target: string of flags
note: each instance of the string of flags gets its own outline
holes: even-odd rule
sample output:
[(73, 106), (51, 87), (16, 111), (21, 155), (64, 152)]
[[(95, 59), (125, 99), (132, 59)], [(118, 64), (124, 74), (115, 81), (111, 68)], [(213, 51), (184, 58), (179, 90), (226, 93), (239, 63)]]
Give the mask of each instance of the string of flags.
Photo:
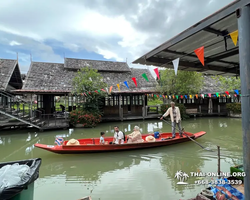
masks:
[[(204, 55), (204, 46), (202, 46), (194, 50), (194, 52), (203, 66), (205, 66)], [(110, 88), (100, 89), (95, 91), (89, 92), (85, 92), (81, 94), (86, 96), (89, 95), (94, 92), (96, 93), (100, 93), (102, 91), (111, 94), (113, 87), (113, 86), (108, 87)], [(229, 34), (235, 46), (237, 45), (238, 35), (238, 30), (235, 31), (230, 33)], [(174, 67), (175, 75), (177, 75), (178, 68), (179, 66), (180, 58), (176, 58), (176, 59), (172, 61)], [(129, 89), (130, 89), (127, 81), (123, 81), (125, 82), (117, 83), (116, 86), (120, 92), (120, 88), (121, 84), (123, 84)], [(186, 98), (191, 96), (193, 95), (163, 95), (162, 97), (169, 96), (179, 98), (179, 96), (182, 98), (184, 97)], [(158, 79), (159, 81), (160, 79), (159, 72), (158, 68), (155, 68), (154, 71)], [(149, 81), (149, 80), (146, 73), (143, 73), (142, 76), (148, 83)], [(132, 77), (132, 79), (136, 87), (138, 86), (136, 77)], [(201, 95), (202, 98), (206, 97), (205, 95), (209, 96), (208, 97), (212, 97), (212, 94), (202, 94)], [(222, 96), (221, 95), (216, 93), (217, 94), (213, 94), (216, 97)], [(230, 96), (228, 91), (224, 92), (229, 96)], [(239, 95), (238, 92), (235, 92), (238, 94), (234, 94), (235, 96)], [(194, 95), (198, 98), (198, 94)], [(226, 96), (225, 94), (221, 94), (224, 96)], [(238, 91), (239, 90), (234, 90), (237, 91)], [(204, 97), (203, 97), (202, 95), (204, 95)]]
[(218, 93), (218, 92), (215, 94), (210, 93), (206, 94), (202, 94), (188, 95), (167, 95), (151, 94), (147, 94), (147, 96), (152, 97), (164, 98), (169, 99), (191, 99), (195, 98), (198, 99), (199, 97), (203, 98), (207, 97), (211, 98), (212, 97), (225, 97), (232, 98), (230, 97), (232, 96), (237, 97), (242, 95), (240, 93), (239, 95), (239, 90), (234, 90), (233, 95), (231, 91), (231, 96), (230, 93), (229, 91), (225, 91), (225, 93)]
[[(205, 66), (204, 55), (204, 46), (202, 46), (194, 50), (194, 52), (203, 66)], [(228, 36), (229, 34), (235, 46), (237, 45), (238, 37), (238, 30), (235, 31), (228, 34)], [(177, 74), (180, 58), (178, 58), (172, 61), (174, 67), (175, 73), (176, 76)]]
[[(84, 96), (91, 95), (93, 93), (101, 93), (101, 91), (106, 92), (109, 94), (111, 94), (112, 90), (114, 86), (110, 86), (109, 88), (101, 89), (98, 90), (85, 92), (80, 95), (86, 95)], [(120, 88), (121, 84), (124, 84), (129, 90), (130, 88), (128, 84), (128, 81), (125, 81), (121, 83), (117, 83), (116, 86), (120, 92)], [(158, 68), (155, 68), (154, 71), (155, 72), (157, 77), (159, 78), (157, 79), (160, 79), (159, 72)], [(149, 81), (149, 80), (146, 73), (143, 73), (142, 76), (148, 83)], [(137, 81), (136, 77), (132, 77), (131, 79), (133, 80), (135, 86), (138, 87)], [(92, 81), (91, 77), (90, 80)]]

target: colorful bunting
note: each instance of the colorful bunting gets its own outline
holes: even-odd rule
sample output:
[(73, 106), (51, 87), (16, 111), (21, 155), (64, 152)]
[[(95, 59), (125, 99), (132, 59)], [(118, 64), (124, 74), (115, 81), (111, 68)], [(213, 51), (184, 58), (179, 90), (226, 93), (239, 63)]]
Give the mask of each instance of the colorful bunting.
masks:
[(120, 92), (120, 86), (121, 85), (117, 84), (118, 89)]
[(178, 95), (176, 95), (177, 100), (178, 99)]
[(196, 99), (198, 99), (198, 94), (194, 95), (196, 96)]
[(145, 72), (143, 75), (142, 73), (142, 77), (148, 82), (149, 81), (147, 76)]
[(185, 95), (186, 100), (187, 99), (187, 95)]
[(217, 98), (219, 95), (218, 91), (216, 94)]
[(159, 79), (160, 79), (159, 74), (158, 68), (155, 68), (154, 70), (158, 78)]
[(211, 93), (208, 93), (208, 96), (211, 97)]
[(108, 88), (106, 86), (106, 91), (108, 94)]
[(102, 91), (98, 90), (99, 93), (102, 93), (100, 92)]
[(229, 92), (227, 91), (224, 92), (228, 95), (229, 95)]
[(204, 46), (201, 47), (195, 50), (194, 51), (197, 56), (204, 67)]
[(87, 96), (85, 92), (84, 94), (86, 96)]
[(95, 90), (96, 93), (99, 93), (97, 92), (99, 91)]
[(137, 84), (136, 79), (134, 76), (132, 79), (136, 86), (137, 88)]
[(179, 63), (180, 58), (178, 58), (172, 61), (172, 62), (174, 66), (175, 74), (176, 76), (177, 74)]
[(235, 91), (237, 95), (239, 95), (239, 91), (237, 90), (233, 90)]
[(232, 32), (229, 34), (235, 46), (237, 45), (238, 35), (238, 30), (237, 30), (233, 32)]

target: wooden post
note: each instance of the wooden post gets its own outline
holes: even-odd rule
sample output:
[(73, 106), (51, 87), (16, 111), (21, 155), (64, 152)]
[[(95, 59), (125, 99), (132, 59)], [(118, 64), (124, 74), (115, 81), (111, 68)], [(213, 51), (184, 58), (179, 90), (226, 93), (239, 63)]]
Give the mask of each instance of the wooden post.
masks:
[(143, 120), (145, 117), (145, 95), (142, 96), (143, 100), (142, 98), (143, 102), (143, 106), (142, 110)]
[(219, 180), (221, 178), (220, 175), (220, 146), (217, 146), (218, 152), (218, 170), (219, 178), (218, 176)]

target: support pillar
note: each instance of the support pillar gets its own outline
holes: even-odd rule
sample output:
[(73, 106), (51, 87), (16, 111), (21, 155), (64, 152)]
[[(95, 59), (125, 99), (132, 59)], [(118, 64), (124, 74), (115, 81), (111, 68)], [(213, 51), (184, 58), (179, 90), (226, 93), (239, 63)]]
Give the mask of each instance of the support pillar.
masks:
[(146, 100), (145, 95), (143, 95), (142, 98), (143, 103), (142, 114), (144, 120), (145, 118), (146, 109), (145, 102), (145, 98)]
[(250, 6), (248, 5), (236, 11), (237, 16), (238, 20), (239, 45), (239, 52), (240, 68), (241, 90), (241, 100), (242, 122), (243, 144), (243, 165), (246, 175), (244, 178), (244, 199), (250, 199), (250, 156), (250, 110), (250, 78), (249, 80), (250, 74), (250, 22), (249, 24), (250, 18)]

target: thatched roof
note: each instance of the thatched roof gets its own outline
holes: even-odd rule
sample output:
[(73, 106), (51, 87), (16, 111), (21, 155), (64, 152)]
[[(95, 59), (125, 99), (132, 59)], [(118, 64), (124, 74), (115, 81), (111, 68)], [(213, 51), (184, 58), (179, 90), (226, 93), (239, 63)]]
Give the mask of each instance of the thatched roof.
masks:
[[(69, 65), (70, 61), (75, 60), (79, 63), (84, 64), (85, 60), (81, 61), (80, 59), (71, 59), (67, 58), (66, 60), (68, 66), (65, 67), (66, 64), (54, 63), (36, 62), (32, 62), (28, 73), (22, 90), (16, 92), (29, 92), (38, 93), (42, 92), (47, 93), (64, 93), (71, 92), (73, 89), (72, 85), (72, 81), (76, 74), (78, 70), (71, 70), (77, 68), (73, 66), (71, 69)], [(157, 83), (151, 74), (149, 70), (145, 69), (133, 69), (128, 67), (127, 63), (116, 62), (104, 61), (92, 61), (91, 60), (92, 64), (97, 64), (92, 66), (94, 69), (98, 69), (98, 72), (103, 76), (104, 80), (108, 85), (108, 87), (113, 86), (112, 92), (116, 93), (123, 92), (139, 92), (137, 93), (146, 92), (155, 92)], [(116, 71), (111, 67), (119, 66), (122, 72)], [(142, 76), (143, 72), (147, 75), (149, 82), (146, 81)], [(137, 82), (137, 88), (135, 85), (131, 77), (135, 77)], [(124, 81), (127, 81), (129, 88), (129, 90), (124, 83)], [(116, 84), (120, 84), (120, 92), (118, 89)], [(101, 64), (108, 62), (102, 66)], [(113, 62), (113, 66), (109, 64)], [(86, 62), (83, 66), (82, 67), (86, 66)]]
[(130, 70), (129, 66), (124, 62), (105, 61), (95, 60), (78, 59), (74, 58), (65, 58), (65, 68), (69, 69), (73, 69), (77, 70), (81, 68), (88, 67), (90, 67), (99, 71), (99, 72), (103, 71), (116, 72), (129, 72)]
[(17, 60), (11, 59), (0, 59), (0, 90), (8, 90), (8, 88), (13, 88), (17, 89), (22, 88), (22, 82), (21, 75), (19, 67)]
[(72, 89), (72, 80), (75, 75), (75, 72), (64, 69), (64, 64), (58, 63), (33, 62), (31, 64), (23, 87), (22, 90), (33, 91), (71, 91)]
[(218, 82), (211, 77), (213, 76), (203, 76), (204, 78), (204, 85), (202, 89), (201, 88), (201, 93), (208, 94), (206, 93), (210, 93), (215, 94), (217, 92), (222, 93), (226, 92), (221, 90), (221, 86), (220, 82)]

